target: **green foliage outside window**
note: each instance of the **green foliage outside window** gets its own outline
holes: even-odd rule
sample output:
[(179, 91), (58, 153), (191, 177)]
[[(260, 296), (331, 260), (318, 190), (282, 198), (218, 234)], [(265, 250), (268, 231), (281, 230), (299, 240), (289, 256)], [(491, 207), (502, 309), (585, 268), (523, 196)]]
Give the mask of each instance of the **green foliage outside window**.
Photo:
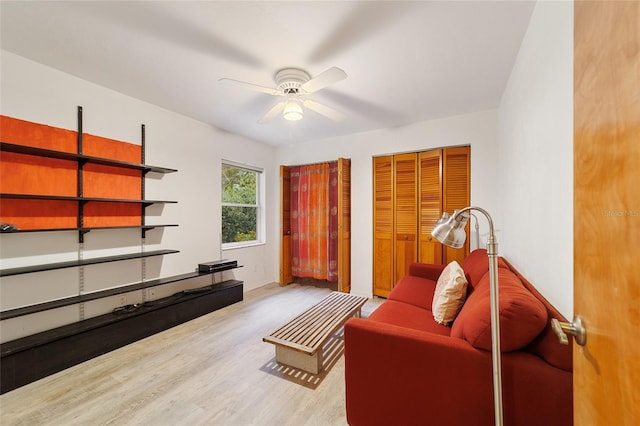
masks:
[(258, 239), (257, 231), (258, 211), (258, 172), (222, 163), (222, 243), (229, 243), (247, 241), (254, 241)]

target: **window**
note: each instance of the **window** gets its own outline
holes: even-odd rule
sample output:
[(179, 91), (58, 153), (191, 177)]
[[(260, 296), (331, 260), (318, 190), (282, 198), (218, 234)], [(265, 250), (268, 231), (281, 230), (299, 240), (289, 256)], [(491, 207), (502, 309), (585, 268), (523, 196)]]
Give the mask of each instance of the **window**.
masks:
[(261, 203), (262, 170), (244, 165), (239, 165), (225, 161), (222, 165), (222, 241), (223, 247), (234, 247), (262, 241), (261, 223), (263, 223)]

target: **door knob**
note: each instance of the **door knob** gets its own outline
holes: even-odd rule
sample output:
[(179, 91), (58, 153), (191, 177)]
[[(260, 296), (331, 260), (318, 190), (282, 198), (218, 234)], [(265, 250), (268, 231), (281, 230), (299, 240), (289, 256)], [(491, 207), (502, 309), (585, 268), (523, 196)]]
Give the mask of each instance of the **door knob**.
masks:
[(557, 335), (561, 344), (567, 345), (568, 343), (567, 333), (572, 335), (578, 345), (584, 346), (586, 343), (586, 331), (582, 317), (578, 315), (574, 317), (573, 323), (561, 322), (555, 318), (551, 320), (551, 324), (552, 328)]

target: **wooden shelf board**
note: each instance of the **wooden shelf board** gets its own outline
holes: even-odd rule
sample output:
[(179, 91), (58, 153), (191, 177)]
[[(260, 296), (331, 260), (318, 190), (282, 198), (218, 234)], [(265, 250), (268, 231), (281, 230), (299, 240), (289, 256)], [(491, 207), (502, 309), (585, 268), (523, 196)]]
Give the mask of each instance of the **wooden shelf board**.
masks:
[(97, 157), (74, 153), (65, 152), (26, 146), (4, 142), (0, 142), (0, 151), (10, 152), (29, 155), (74, 161), (125, 168), (164, 174), (177, 172), (176, 169), (162, 167), (128, 162)]
[(225, 267), (215, 271), (207, 272), (194, 272), (152, 280), (127, 285), (100, 291), (55, 300), (8, 310), (0, 312), (0, 320), (4, 320), (32, 314), (49, 310), (86, 302), (116, 295), (172, 283), (214, 274), (215, 273), (242, 267), (243, 266), (237, 266), (233, 267)]
[(23, 230), (23, 229), (15, 231), (5, 231), (0, 233), (1, 234), (9, 234), (26, 233), (43, 232), (66, 231), (77, 231), (88, 232), (94, 230), (105, 230), (128, 229), (140, 229), (149, 230), (157, 228), (168, 227), (175, 227), (180, 226), (177, 224), (156, 224), (158, 225), (128, 226), (112, 226), (98, 227), (64, 228), (30, 229)]
[(52, 200), (70, 201), (89, 202), (121, 203), (155, 204), (177, 203), (177, 201), (157, 200), (120, 199), (103, 198), (93, 197), (62, 196), (30, 194), (23, 194), (1, 193), (0, 198), (21, 199), (29, 199)]
[(8, 276), (59, 269), (111, 262), (148, 257), (170, 254), (180, 252), (177, 250), (164, 249), (166, 250), (160, 250), (120, 255), (102, 257), (71, 261), (37, 265), (0, 270), (0, 276)]

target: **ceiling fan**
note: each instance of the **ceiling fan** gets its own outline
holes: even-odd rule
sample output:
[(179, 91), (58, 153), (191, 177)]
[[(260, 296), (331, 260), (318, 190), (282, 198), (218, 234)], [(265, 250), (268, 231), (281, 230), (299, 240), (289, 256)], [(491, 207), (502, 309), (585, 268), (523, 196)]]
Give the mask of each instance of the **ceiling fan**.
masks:
[(271, 88), (241, 81), (225, 78), (218, 80), (223, 84), (232, 84), (275, 96), (280, 96), (284, 98), (270, 109), (257, 122), (263, 124), (282, 114), (285, 119), (295, 121), (302, 119), (304, 114), (303, 106), (328, 118), (337, 121), (344, 120), (344, 115), (338, 111), (323, 104), (308, 98), (309, 95), (346, 78), (347, 74), (340, 68), (332, 67), (313, 78), (306, 71), (295, 68), (285, 68), (278, 71), (275, 75), (276, 88)]

